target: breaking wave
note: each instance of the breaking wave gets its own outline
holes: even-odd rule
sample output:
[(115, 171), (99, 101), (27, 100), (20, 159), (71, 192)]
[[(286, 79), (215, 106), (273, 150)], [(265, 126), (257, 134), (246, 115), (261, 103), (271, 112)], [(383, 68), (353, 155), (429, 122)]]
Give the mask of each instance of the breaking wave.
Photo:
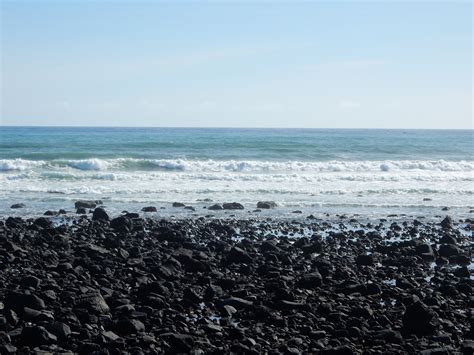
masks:
[(40, 161), (20, 159), (0, 160), (0, 171), (6, 172), (11, 171), (28, 171), (38, 169), (54, 170), (63, 169), (69, 169), (83, 171), (157, 171), (180, 172), (196, 172), (200, 173), (215, 172), (282, 173), (346, 172), (380, 172), (384, 173), (398, 171), (412, 171), (416, 170), (425, 171), (466, 172), (474, 172), (474, 161), (416, 160), (364, 161), (326, 161), (322, 162), (294, 161), (267, 161), (249, 160), (245, 161), (231, 160), (224, 161), (214, 160), (160, 159), (139, 159), (129, 158), (103, 159), (93, 158), (95, 159), (71, 160), (62, 160)]

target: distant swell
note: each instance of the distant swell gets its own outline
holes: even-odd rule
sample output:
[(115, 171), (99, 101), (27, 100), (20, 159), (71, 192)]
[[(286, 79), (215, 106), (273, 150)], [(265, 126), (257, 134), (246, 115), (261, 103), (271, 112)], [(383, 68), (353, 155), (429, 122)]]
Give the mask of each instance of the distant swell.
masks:
[(293, 173), (338, 172), (385, 172), (417, 170), (425, 171), (470, 172), (474, 171), (474, 161), (453, 161), (437, 160), (431, 161), (425, 160), (355, 161), (327, 161), (321, 162), (289, 161), (258, 161), (254, 160), (242, 161), (235, 160), (221, 161), (214, 160), (156, 159), (137, 159), (129, 158), (103, 159), (93, 158), (95, 159), (38, 161), (20, 159), (0, 160), (0, 171), (28, 171), (38, 169), (50, 170), (69, 169), (84, 171), (156, 171), (197, 172), (201, 173), (214, 172), (238, 172), (261, 173)]

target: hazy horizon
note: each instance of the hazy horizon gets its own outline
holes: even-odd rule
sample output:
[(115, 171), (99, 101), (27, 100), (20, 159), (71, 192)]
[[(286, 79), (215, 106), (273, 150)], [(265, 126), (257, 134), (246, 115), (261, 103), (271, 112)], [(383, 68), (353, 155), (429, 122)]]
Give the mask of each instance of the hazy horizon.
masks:
[(194, 127), (255, 128), (472, 129), (472, 4), (468, 2), (316, 2), (276, 3), (248, 2), (220, 3), (187, 2), (117, 3), (108, 2), (64, 3), (43, 1), (31, 2), (1, 1), (1, 105), (0, 126)]

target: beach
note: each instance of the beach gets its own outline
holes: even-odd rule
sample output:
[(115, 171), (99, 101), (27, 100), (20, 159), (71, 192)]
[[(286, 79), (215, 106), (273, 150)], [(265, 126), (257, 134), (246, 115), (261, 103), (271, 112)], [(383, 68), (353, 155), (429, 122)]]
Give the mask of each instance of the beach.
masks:
[(2, 127), (0, 171), (0, 240), (1, 248), (0, 298), (2, 310), (0, 353), (40, 351), (66, 353), (129, 353), (373, 354), (378, 353), (473, 354), (473, 264), (472, 255), (474, 161), (472, 155), (472, 130), (372, 130), (69, 128)]
[[(455, 353), (472, 354), (474, 348), (471, 310), (473, 306), (472, 219), (453, 219), (444, 215), (433, 219), (389, 217), (370, 220), (328, 215), (323, 219), (307, 216), (292, 220), (267, 217), (240, 219), (232, 216), (233, 210), (221, 217), (172, 218), (160, 219), (149, 217), (155, 206), (144, 206), (145, 211), (127, 212), (114, 217), (94, 201), (77, 201), (76, 206), (84, 213), (71, 218), (45, 216), (36, 218), (8, 217), (1, 222), (1, 283), (2, 315), (0, 321), (2, 336), (0, 351), (4, 353), (39, 351), (88, 354), (95, 352), (110, 353), (167, 353), (334, 354), (409, 353), (440, 354)], [(225, 205), (238, 209), (239, 203)]]

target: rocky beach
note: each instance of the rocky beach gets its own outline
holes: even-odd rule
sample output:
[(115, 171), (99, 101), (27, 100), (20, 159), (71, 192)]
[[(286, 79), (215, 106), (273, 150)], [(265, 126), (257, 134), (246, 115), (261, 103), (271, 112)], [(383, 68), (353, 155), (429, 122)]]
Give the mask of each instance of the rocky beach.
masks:
[[(216, 217), (210, 215), (181, 219), (159, 219), (148, 216), (157, 209), (150, 205), (138, 213), (125, 213), (115, 216), (93, 204), (76, 204), (80, 214), (59, 218), (58, 213), (50, 211), (47, 216), (30, 218), (10, 217), (0, 221), (0, 353), (39, 353), (120, 354), (186, 353), (203, 354), (241, 353), (258, 354), (377, 354), (381, 353), (472, 354), (474, 350), (472, 220), (451, 218), (444, 210), (442, 217), (428, 219), (391, 216), (383, 219), (363, 220), (356, 217), (332, 216), (326, 219), (304, 216), (291, 220), (251, 217), (244, 219), (229, 214)], [(239, 204), (230, 203), (225, 207), (240, 209)], [(260, 208), (276, 207), (262, 202)]]

